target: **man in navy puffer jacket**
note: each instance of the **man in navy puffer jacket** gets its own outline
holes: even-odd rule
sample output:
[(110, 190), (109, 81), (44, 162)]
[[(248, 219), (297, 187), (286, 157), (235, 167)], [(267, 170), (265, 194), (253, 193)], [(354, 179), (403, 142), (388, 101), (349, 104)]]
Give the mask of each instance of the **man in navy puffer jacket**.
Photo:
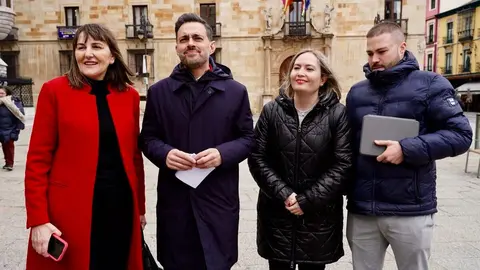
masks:
[[(472, 141), (472, 131), (468, 121), (454, 96), (452, 85), (443, 76), (430, 72), (420, 71), (418, 64), (412, 53), (406, 50), (405, 37), (402, 30), (396, 23), (384, 22), (374, 26), (367, 34), (367, 45), (368, 63), (363, 67), (367, 79), (354, 85), (347, 96), (347, 109), (352, 129), (355, 158), (355, 169), (348, 196), (347, 238), (352, 252), (354, 270), (382, 270), (386, 248), (391, 244), (399, 270), (427, 269), (434, 224), (433, 214), (437, 212), (436, 183), (436, 169), (435, 160), (459, 155), (467, 151)], [(400, 141), (378, 141), (377, 144), (386, 146), (386, 150), (378, 157), (363, 156), (359, 152), (360, 137), (363, 117), (369, 114), (415, 119), (420, 122), (420, 135), (413, 138), (407, 138)]]

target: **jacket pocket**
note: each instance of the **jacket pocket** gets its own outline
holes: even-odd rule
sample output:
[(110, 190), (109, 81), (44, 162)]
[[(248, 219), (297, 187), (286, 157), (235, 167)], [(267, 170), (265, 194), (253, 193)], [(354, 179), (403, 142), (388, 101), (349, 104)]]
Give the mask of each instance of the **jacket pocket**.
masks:
[(418, 204), (419, 202), (420, 204), (421, 200), (420, 185), (418, 179), (418, 173), (416, 170), (414, 173), (414, 181), (415, 195), (415, 199)]

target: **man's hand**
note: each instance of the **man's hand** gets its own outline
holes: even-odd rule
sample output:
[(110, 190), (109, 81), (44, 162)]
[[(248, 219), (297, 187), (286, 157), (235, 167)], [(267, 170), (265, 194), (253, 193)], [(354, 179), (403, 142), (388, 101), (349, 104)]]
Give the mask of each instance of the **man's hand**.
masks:
[(222, 161), (221, 158), (220, 152), (215, 148), (209, 148), (195, 155), (196, 163), (196, 167), (204, 169), (207, 168), (216, 167), (220, 166)]
[(192, 169), (195, 165), (196, 161), (190, 154), (183, 152), (177, 149), (173, 149), (167, 154), (166, 163), (167, 167), (173, 170), (175, 170), (179, 171)]
[(384, 140), (377, 140), (376, 139), (375, 144), (381, 146), (386, 146), (386, 150), (380, 155), (376, 158), (378, 162), (387, 163), (391, 163), (397, 165), (403, 162), (403, 152), (401, 147), (398, 141)]

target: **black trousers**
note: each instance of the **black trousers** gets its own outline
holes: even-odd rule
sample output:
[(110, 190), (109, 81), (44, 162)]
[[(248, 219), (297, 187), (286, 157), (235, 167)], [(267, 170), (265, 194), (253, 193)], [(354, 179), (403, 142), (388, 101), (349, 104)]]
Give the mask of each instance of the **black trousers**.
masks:
[[(271, 260), (269, 260), (269, 269), (272, 270), (290, 270), (290, 263), (286, 262), (282, 262)], [(319, 264), (298, 264), (298, 266), (299, 270), (323, 270), (325, 269), (325, 265)]]

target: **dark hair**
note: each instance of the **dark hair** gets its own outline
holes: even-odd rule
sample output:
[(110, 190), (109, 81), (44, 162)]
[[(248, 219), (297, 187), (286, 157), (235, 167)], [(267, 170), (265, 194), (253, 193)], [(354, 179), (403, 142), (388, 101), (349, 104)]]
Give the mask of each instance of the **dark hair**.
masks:
[[(123, 91), (127, 88), (127, 85), (133, 85), (133, 83), (129, 76), (134, 76), (134, 74), (128, 67), (124, 61), (115, 38), (112, 32), (104, 26), (97, 24), (85, 24), (77, 29), (75, 37), (73, 40), (73, 51), (72, 49), (73, 59), (75, 59), (75, 52), (81, 32), (84, 34), (85, 42), (90, 38), (98, 41), (105, 42), (108, 46), (115, 60), (113, 64), (109, 65), (104, 79), (111, 84), (113, 88)], [(84, 84), (88, 84), (87, 78), (80, 71), (77, 61), (72, 61), (71, 64), (70, 69), (66, 74), (70, 83), (73, 88), (83, 88)]]
[(198, 15), (193, 13), (183, 13), (177, 20), (175, 24), (175, 29), (176, 37), (178, 37), (178, 31), (183, 24), (191, 22), (195, 22), (200, 23), (204, 26), (206, 30), (207, 36), (210, 41), (213, 40), (213, 31), (211, 26), (202, 18)]
[(395, 34), (402, 42), (405, 41), (405, 34), (403, 30), (399, 24), (395, 22), (391, 21), (383, 21), (373, 26), (368, 32), (366, 36), (368, 38), (370, 38), (378, 36), (386, 33)]
[(6, 86), (0, 86), (0, 89), (3, 89), (5, 92), (7, 96), (8, 96), (12, 95), (12, 91), (10, 87)]

